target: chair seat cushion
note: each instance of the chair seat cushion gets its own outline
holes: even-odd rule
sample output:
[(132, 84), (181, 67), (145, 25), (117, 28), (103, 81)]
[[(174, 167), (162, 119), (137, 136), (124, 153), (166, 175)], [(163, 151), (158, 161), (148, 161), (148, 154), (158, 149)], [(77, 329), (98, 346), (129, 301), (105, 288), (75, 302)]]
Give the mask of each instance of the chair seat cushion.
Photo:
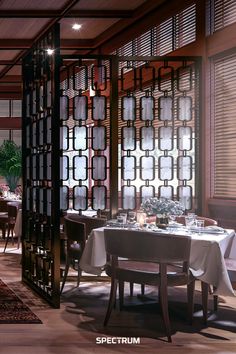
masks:
[[(141, 284), (154, 285), (158, 286), (160, 283), (159, 265), (157, 263), (122, 260), (119, 260), (118, 268), (116, 270), (116, 278), (122, 281), (129, 281), (135, 283)], [(173, 265), (167, 265), (167, 280), (168, 286), (183, 285), (188, 283), (188, 275), (182, 272), (180, 268)], [(107, 263), (105, 268), (107, 275), (111, 276), (112, 270), (111, 264)]]

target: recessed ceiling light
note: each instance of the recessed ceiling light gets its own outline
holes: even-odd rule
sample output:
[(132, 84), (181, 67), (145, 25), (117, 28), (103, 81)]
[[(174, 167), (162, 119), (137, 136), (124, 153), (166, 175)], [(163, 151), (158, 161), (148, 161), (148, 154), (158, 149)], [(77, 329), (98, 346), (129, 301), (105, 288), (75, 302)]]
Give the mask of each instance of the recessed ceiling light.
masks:
[(54, 49), (49, 48), (46, 50), (48, 55), (52, 55), (54, 53)]
[(77, 23), (75, 23), (72, 25), (72, 29), (77, 30), (79, 30), (81, 27), (81, 25)]

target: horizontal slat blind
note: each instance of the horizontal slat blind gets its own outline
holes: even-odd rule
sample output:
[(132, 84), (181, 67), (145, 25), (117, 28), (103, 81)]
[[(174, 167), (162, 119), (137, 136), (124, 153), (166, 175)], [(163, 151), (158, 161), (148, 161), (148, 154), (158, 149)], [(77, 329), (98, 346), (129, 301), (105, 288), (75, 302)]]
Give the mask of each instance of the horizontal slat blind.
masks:
[(234, 0), (208, 0), (207, 4), (207, 8), (208, 18), (207, 17), (208, 23), (208, 34), (211, 34), (218, 30), (222, 29), (227, 26), (231, 24), (236, 22), (236, 1)]
[(236, 130), (236, 118), (235, 120), (236, 104), (236, 55), (219, 60), (214, 63), (214, 144), (215, 148), (214, 153), (214, 197), (236, 198), (236, 146), (235, 142)]

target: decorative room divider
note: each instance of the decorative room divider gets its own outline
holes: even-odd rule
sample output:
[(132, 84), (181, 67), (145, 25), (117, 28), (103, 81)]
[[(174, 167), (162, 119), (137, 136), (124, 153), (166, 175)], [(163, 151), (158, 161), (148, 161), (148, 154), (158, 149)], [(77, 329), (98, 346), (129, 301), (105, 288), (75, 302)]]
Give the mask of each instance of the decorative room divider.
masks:
[[(197, 185), (198, 175), (199, 90), (200, 60), (195, 57), (123, 57), (100, 55), (90, 55), (86, 56), (68, 55), (59, 56), (59, 29), (57, 25), (43, 37), (25, 57), (23, 63), (24, 89), (23, 114), (23, 247), (22, 269), (23, 279), (56, 308), (60, 303), (60, 218), (68, 209), (81, 213), (91, 208), (99, 214), (104, 211), (115, 217), (119, 208), (129, 210), (139, 208), (141, 202), (147, 198), (154, 196), (179, 199), (185, 206), (186, 210), (198, 207), (195, 196), (200, 191)], [(48, 48), (55, 49), (54, 54), (50, 56), (46, 53)]]

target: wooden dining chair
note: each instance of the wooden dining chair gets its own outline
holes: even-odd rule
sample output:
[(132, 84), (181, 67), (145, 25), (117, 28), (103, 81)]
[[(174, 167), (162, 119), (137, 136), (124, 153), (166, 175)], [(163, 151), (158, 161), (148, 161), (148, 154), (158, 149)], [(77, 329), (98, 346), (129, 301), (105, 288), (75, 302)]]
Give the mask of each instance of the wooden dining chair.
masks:
[(88, 238), (89, 235), (92, 231), (94, 229), (105, 226), (107, 221), (107, 219), (103, 217), (99, 218), (100, 217), (90, 217), (88, 216), (75, 214), (71, 213), (72, 214), (67, 214), (70, 219), (73, 220), (84, 223), (86, 226), (86, 231), (85, 229), (86, 234), (86, 238)]
[[(5, 253), (9, 240), (9, 239), (11, 235), (12, 240), (12, 244), (14, 244), (14, 229), (18, 212), (20, 205), (20, 203), (18, 202), (8, 202), (7, 205), (7, 235), (3, 252)], [(18, 249), (20, 246), (20, 240), (18, 237)]]
[(83, 252), (85, 246), (86, 238), (86, 228), (85, 224), (76, 220), (71, 219), (67, 216), (64, 217), (65, 232), (67, 237), (66, 256), (66, 261), (63, 278), (61, 288), (61, 293), (62, 293), (67, 277), (70, 266), (71, 266), (75, 269), (77, 268), (78, 273), (77, 280), (77, 286), (79, 286), (81, 275), (81, 270), (79, 266), (79, 262)]
[[(116, 298), (117, 283), (119, 283), (120, 300), (123, 298), (123, 286), (125, 281), (141, 284), (153, 285), (159, 287), (159, 299), (168, 341), (171, 342), (171, 331), (168, 310), (168, 300), (167, 287), (187, 284), (188, 302), (188, 311), (190, 322), (192, 321), (193, 311), (193, 297), (194, 281), (189, 269), (189, 262), (191, 239), (187, 237), (170, 234), (155, 234), (151, 232), (128, 230), (105, 229), (104, 235), (106, 252), (109, 260), (105, 268), (107, 273), (111, 278), (110, 296), (104, 322), (105, 327), (109, 320)], [(173, 262), (182, 262), (182, 268), (180, 268), (174, 273), (167, 272), (167, 264)], [(119, 257), (125, 258), (127, 260), (119, 260)]]

